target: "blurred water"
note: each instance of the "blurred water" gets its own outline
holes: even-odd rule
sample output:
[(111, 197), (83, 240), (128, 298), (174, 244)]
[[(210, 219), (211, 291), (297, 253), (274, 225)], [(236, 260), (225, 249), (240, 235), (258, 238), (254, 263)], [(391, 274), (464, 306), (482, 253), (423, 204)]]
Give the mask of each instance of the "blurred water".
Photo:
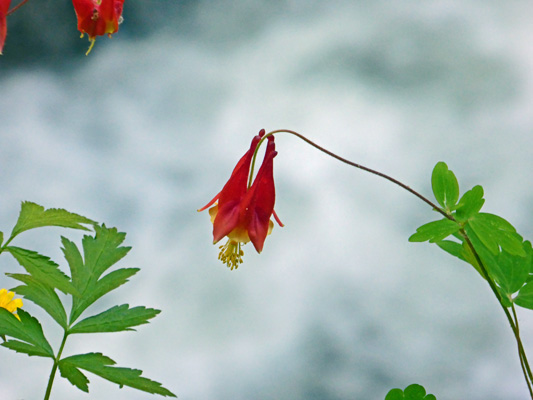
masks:
[[(208, 215), (195, 213), (219, 190), (258, 129), (293, 128), (342, 156), (392, 175), (430, 196), (429, 177), (433, 164), (443, 159), (456, 173), (464, 190), (481, 183), (485, 189), (487, 210), (507, 217), (525, 237), (532, 237), (531, 143), (533, 93), (531, 3), (484, 1), (413, 1), (249, 2), (200, 2), (189, 8), (182, 26), (147, 13), (149, 22), (160, 27), (135, 40), (119, 33), (111, 40), (100, 38), (90, 56), (58, 70), (31, 67), (8, 70), (0, 79), (0, 151), (1, 191), (0, 230), (10, 231), (22, 199), (77, 212), (127, 232), (127, 244), (134, 248), (121, 265), (142, 267), (137, 277), (108, 301), (161, 308), (163, 314), (134, 333), (72, 338), (66, 353), (101, 351), (122, 366), (138, 367), (184, 399), (383, 399), (389, 389), (419, 382), (440, 400), (471, 399), (521, 400), (527, 397), (510, 330), (489, 290), (473, 270), (428, 245), (408, 244), (407, 237), (421, 224), (436, 217), (423, 203), (385, 181), (339, 164), (289, 136), (277, 135), (277, 210), (286, 228), (275, 228), (260, 257), (246, 247), (244, 265), (233, 273), (217, 262)], [(41, 398), (50, 366), (48, 361), (3, 352), (0, 389), (3, 399)], [(55, 381), (54, 394), (56, 399), (147, 399), (147, 395), (91, 377), (90, 395), (84, 395), (61, 378)], [(58, 228), (25, 233), (16, 244), (35, 248), (61, 262)], [(525, 312), (521, 321), (526, 346), (531, 349), (532, 320)], [(60, 342), (59, 331), (42, 315), (54, 346)], [(20, 268), (3, 255), (4, 272)], [(66, 232), (68, 237), (80, 239), (78, 232)], [(5, 277), (2, 286), (14, 286)]]

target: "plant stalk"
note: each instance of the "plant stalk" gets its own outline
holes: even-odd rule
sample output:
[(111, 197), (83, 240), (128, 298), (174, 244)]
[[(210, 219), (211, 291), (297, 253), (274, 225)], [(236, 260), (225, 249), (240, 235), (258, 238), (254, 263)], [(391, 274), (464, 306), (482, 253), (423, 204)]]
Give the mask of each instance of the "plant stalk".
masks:
[(50, 375), (45, 395), (44, 400), (49, 400), (50, 398), (52, 387), (57, 370), (60, 359), (68, 336), (68, 333), (65, 329), (65, 331), (59, 350), (57, 355), (54, 361)]
[[(521, 366), (531, 398), (533, 399), (533, 391), (532, 387), (533, 381), (533, 376), (520, 336), (517, 316), (513, 305), (512, 304), (513, 317), (505, 305), (494, 281), (490, 276), (479, 255), (473, 245), (464, 228), (460, 228), (460, 232), (476, 260), (484, 277), (488, 283), (492, 291), (496, 297), (506, 316), (513, 332), (517, 344), (520, 361)], [(254, 167), (258, 150), (263, 141), (269, 136), (279, 133), (288, 133), (296, 136), (317, 149), (334, 158), (344, 163), (386, 179), (414, 195), (427, 204), (435, 211), (452, 221), (457, 222), (453, 216), (438, 206), (421, 194), (403, 183), (385, 174), (348, 160), (318, 145), (304, 136), (294, 131), (286, 129), (279, 129), (270, 132), (263, 136), (256, 147), (252, 160), (248, 186), (250, 186), (253, 176)]]

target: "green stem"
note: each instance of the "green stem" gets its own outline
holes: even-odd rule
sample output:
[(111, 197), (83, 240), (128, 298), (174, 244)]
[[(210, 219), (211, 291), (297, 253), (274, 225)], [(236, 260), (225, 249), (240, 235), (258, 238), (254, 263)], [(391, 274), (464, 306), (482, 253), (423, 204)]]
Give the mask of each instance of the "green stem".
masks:
[[(263, 136), (257, 146), (253, 155), (249, 177), (248, 188), (252, 183), (254, 167), (258, 150), (263, 141), (268, 137), (277, 133), (289, 133), (301, 139), (312, 146), (330, 156), (346, 164), (384, 178), (406, 190), (420, 199), (430, 206), (434, 211), (438, 212), (446, 218), (452, 221), (457, 222), (454, 217), (422, 195), (408, 186), (397, 180), (387, 175), (359, 164), (352, 162), (329, 151), (313, 142), (302, 135), (294, 131), (285, 129), (278, 129), (270, 132)], [(520, 336), (518, 326), (518, 322), (513, 304), (512, 308), (515, 318), (514, 320), (504, 303), (495, 283), (490, 276), (479, 255), (463, 227), (460, 231), (464, 238), (465, 242), (472, 252), (479, 266), (483, 276), (486, 280), (497, 299), (505, 314), (511, 327), (517, 343), (520, 361), (525, 380), (533, 400), (533, 388), (532, 390), (533, 377)]]
[(65, 331), (59, 350), (54, 362), (50, 375), (45, 395), (44, 400), (49, 400), (56, 372), (57, 372), (58, 365), (68, 336), (68, 332), (66, 331)]
[[(520, 336), (520, 331), (518, 319), (514, 303), (511, 303), (511, 308), (516, 328), (517, 336), (516, 336), (521, 364), (524, 375), (528, 375), (531, 383), (533, 381), (533, 375), (528, 362), (522, 342)], [(533, 399), (533, 389), (529, 386), (528, 386), (530, 394)]]
[(25, 4), (28, 0), (24, 0), (16, 6), (14, 7), (10, 10), (8, 12), (6, 15), (7, 16), (11, 15), (13, 13)]
[(531, 385), (533, 381), (533, 377), (525, 351), (522, 344), (518, 327), (518, 322), (513, 303), (512, 306), (513, 314), (516, 316), (514, 321), (508, 309), (504, 304), (500, 293), (497, 288), (496, 284), (490, 276), (479, 255), (473, 245), (465, 230), (461, 228), (460, 233), (464, 238), (467, 245), (472, 252), (481, 271), (484, 278), (485, 278), (503, 310), (507, 318), (512, 330), (517, 343), (518, 351), (522, 369), (527, 386), (533, 400), (533, 390)]
[(248, 186), (250, 188), (253, 175), (253, 172), (257, 154), (259, 148), (262, 143), (267, 137), (277, 133), (289, 133), (299, 138), (315, 148), (336, 159), (346, 164), (384, 178), (408, 191), (432, 207), (436, 211), (440, 213), (447, 218), (453, 220), (453, 218), (440, 208), (428, 199), (408, 186), (397, 180), (385, 174), (348, 160), (335, 154), (310, 140), (304, 136), (294, 131), (286, 129), (278, 129), (270, 132), (263, 136), (263, 137), (256, 147), (252, 160)]

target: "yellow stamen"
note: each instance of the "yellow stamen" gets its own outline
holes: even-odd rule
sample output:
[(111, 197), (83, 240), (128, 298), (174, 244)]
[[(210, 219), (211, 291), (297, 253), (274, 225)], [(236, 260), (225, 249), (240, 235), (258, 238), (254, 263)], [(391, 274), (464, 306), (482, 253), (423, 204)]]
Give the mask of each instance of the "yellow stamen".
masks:
[(228, 239), (225, 245), (219, 246), (220, 251), (218, 259), (228, 266), (232, 270), (237, 269), (239, 265), (243, 262), (242, 257), (244, 253), (241, 247), (241, 243)]
[(93, 39), (89, 39), (91, 43), (87, 52), (86, 51), (86, 56), (88, 56), (88, 55), (91, 51), (95, 43), (96, 38), (91, 38)]

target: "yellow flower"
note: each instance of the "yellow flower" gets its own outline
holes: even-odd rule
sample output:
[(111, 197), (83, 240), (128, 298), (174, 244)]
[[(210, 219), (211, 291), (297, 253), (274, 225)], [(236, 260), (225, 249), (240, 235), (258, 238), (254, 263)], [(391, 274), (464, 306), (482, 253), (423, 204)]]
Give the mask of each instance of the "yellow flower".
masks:
[[(0, 307), (5, 309), (12, 313), (15, 313), (17, 309), (22, 307), (23, 303), (22, 299), (13, 299), (15, 293), (8, 291), (5, 289), (0, 289)], [(17, 314), (14, 315), (20, 320)]]

